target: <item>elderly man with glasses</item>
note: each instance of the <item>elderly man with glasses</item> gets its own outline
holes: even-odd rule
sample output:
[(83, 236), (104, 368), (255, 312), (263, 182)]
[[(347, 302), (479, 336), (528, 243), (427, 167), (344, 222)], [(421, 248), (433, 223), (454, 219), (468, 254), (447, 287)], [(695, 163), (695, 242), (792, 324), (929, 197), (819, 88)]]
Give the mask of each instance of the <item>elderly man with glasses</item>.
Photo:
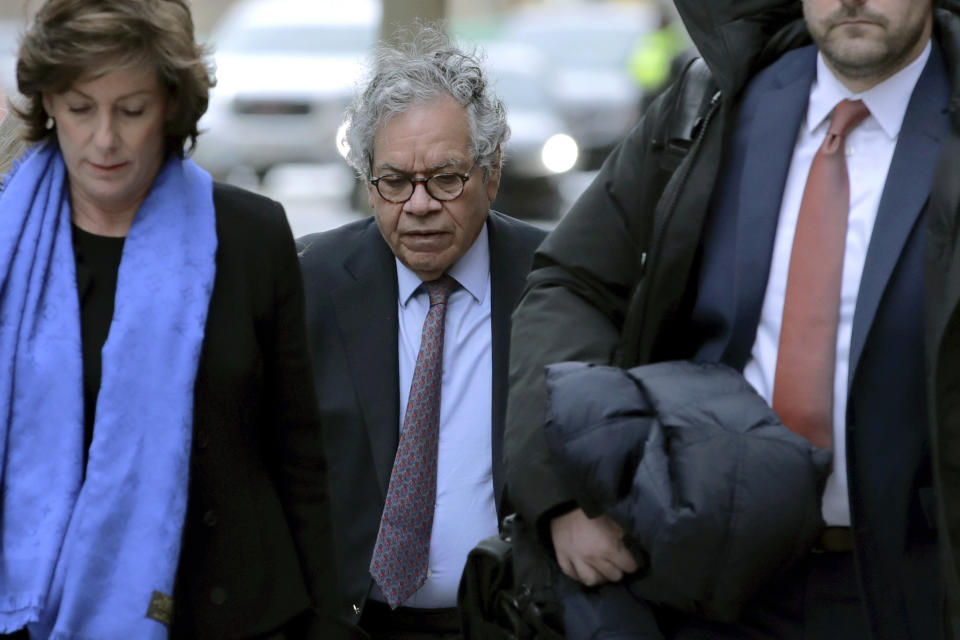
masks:
[(479, 59), (452, 46), (439, 30), (420, 26), (405, 45), (380, 49), (372, 79), (348, 110), (348, 160), (367, 182), (373, 217), (300, 240), (306, 295), (308, 331), (330, 474), (342, 615), (375, 638), (459, 638), (456, 594), (467, 553), (480, 540), (497, 532), (498, 517), (509, 512), (504, 504), (501, 447), (507, 390), (510, 317), (543, 232), (489, 209), (499, 187), (502, 145), (509, 135), (503, 104), (491, 91)]

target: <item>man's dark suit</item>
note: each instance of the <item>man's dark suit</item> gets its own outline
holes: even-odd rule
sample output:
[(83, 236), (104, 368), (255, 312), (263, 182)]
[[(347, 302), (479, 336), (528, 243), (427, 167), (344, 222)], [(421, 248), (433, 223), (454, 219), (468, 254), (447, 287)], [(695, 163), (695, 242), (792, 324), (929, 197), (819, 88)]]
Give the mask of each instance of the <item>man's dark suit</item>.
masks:
[[(939, 148), (948, 128), (946, 109), (949, 91), (939, 47), (935, 46), (906, 111), (870, 240), (854, 316), (850, 352), (847, 423), (847, 455), (851, 515), (856, 526), (856, 553), (870, 618), (883, 626), (883, 637), (934, 637), (938, 605), (935, 521), (925, 396), (923, 299), (924, 207), (933, 183)], [(779, 207), (797, 132), (804, 116), (816, 66), (816, 48), (808, 47), (790, 52), (754, 79), (745, 94), (728, 159), (707, 225), (691, 332), (698, 347), (696, 359), (723, 362), (742, 371), (750, 356), (771, 263)]]
[[(636, 184), (648, 184), (658, 159), (648, 136), (657, 120), (647, 119), (609, 160), (596, 181), (539, 250), (530, 284), (543, 272), (542, 284), (532, 287), (515, 314), (513, 362), (518, 373), (512, 386), (506, 451), (509, 489), (522, 514), (537, 518), (569, 499), (570, 493), (550, 470), (545, 445), (535, 439), (543, 420), (535, 412), (543, 392), (537, 372), (546, 362), (568, 359), (608, 361), (619, 336), (615, 312), (639, 274), (643, 274), (644, 313), (630, 330), (639, 335), (636, 362), (694, 358), (725, 362), (741, 370), (750, 355), (763, 301), (784, 184), (815, 71), (815, 49), (787, 51), (740, 90), (726, 74), (714, 73), (722, 88), (714, 103), (719, 105), (668, 189), (683, 185), (660, 210)], [(945, 172), (935, 181), (942, 142), (949, 137), (950, 56), (941, 52), (954, 42), (946, 38), (943, 50), (937, 44), (915, 89), (898, 138), (866, 258), (852, 328), (847, 419), (847, 461), (857, 576), (871, 630), (876, 638), (938, 638), (942, 601), (939, 579), (926, 402), (925, 331), (924, 251), (928, 238), (926, 207), (929, 194), (954, 190)], [(742, 56), (720, 60), (714, 69), (747, 73)], [(749, 51), (751, 40), (745, 36), (736, 41)]]
[[(332, 494), (335, 547), (343, 618), (357, 623), (372, 581), (369, 569), (398, 442), (399, 414), (397, 284), (395, 258), (371, 217), (328, 232), (307, 236), (298, 240), (305, 286), (308, 341), (313, 364)], [(545, 232), (493, 211), (488, 218), (492, 291), (491, 312), (492, 364), (492, 443), (494, 495), (501, 518), (505, 514), (503, 504), (502, 439), (507, 393), (507, 374), (511, 313), (521, 293), (534, 252)]]

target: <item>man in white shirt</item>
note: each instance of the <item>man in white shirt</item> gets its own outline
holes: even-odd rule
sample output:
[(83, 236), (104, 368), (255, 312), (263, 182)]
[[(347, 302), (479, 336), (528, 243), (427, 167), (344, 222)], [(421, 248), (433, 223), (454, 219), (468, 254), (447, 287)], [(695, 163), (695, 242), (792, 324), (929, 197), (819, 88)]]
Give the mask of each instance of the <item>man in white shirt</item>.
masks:
[(489, 210), (500, 181), (501, 147), (509, 135), (503, 105), (491, 91), (479, 59), (452, 46), (439, 31), (423, 27), (405, 47), (380, 49), (374, 75), (348, 111), (349, 161), (367, 182), (373, 217), (300, 240), (307, 304), (307, 321), (330, 474), (342, 615), (375, 638), (454, 638), (460, 633), (455, 598), (467, 554), (479, 540), (495, 534), (504, 511), (501, 453), (510, 316), (543, 231)]
[[(749, 604), (737, 624), (725, 625), (681, 615), (668, 625), (677, 638), (935, 638), (941, 633), (943, 592), (936, 548), (936, 507), (930, 454), (927, 370), (923, 348), (954, 307), (937, 308), (951, 285), (930, 276), (931, 265), (949, 265), (956, 212), (956, 174), (937, 167), (941, 149), (956, 132), (947, 115), (957, 71), (945, 52), (956, 45), (956, 5), (925, 0), (770, 0), (749, 3), (677, 1), (677, 6), (715, 81), (704, 95), (691, 146), (676, 171), (664, 177), (671, 149), (668, 127), (680, 87), (653, 106), (570, 213), (539, 250), (525, 297), (515, 314), (511, 393), (505, 447), (509, 491), (520, 512), (546, 535), (565, 575), (589, 585), (618, 580), (636, 567), (620, 525), (607, 516), (588, 519), (552, 467), (543, 440), (543, 365), (560, 360), (610, 361), (618, 346), (633, 345), (621, 361), (640, 363), (674, 359), (722, 362), (739, 370), (791, 429), (834, 452), (834, 465), (823, 495), (824, 530), (806, 559)], [(637, 315), (624, 327), (624, 312), (634, 290)], [(925, 325), (924, 308), (938, 311)], [(623, 333), (638, 337), (621, 343)]]

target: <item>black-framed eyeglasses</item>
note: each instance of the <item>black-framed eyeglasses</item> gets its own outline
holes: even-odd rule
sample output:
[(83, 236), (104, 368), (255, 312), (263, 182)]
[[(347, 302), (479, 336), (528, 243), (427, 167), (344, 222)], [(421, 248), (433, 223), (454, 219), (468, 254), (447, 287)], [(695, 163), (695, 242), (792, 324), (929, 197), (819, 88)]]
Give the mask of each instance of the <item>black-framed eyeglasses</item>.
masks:
[(384, 200), (397, 204), (405, 203), (411, 198), (418, 183), (422, 183), (431, 197), (440, 201), (448, 201), (453, 200), (460, 196), (464, 190), (466, 181), (470, 178), (476, 167), (476, 162), (466, 174), (447, 172), (436, 174), (427, 178), (413, 178), (400, 174), (387, 174), (369, 180)]

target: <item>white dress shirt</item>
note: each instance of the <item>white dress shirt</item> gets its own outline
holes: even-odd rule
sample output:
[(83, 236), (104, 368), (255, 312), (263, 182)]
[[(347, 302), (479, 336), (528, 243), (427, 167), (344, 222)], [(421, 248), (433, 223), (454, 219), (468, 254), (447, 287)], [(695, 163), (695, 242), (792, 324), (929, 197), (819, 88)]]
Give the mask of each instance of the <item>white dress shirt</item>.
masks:
[[(435, 608), (455, 606), (458, 587), (468, 552), (482, 539), (498, 532), (492, 477), (492, 407), (491, 283), (488, 233), (486, 223), (473, 245), (448, 272), (460, 285), (449, 297), (445, 318), (438, 454), (437, 497), (430, 545), (428, 577), (424, 585), (401, 606)], [(398, 346), (400, 409), (398, 420), (401, 429), (420, 345), (422, 330), (429, 308), (429, 297), (416, 274), (397, 260), (398, 292)], [(374, 582), (370, 598), (385, 600)]]
[(850, 526), (846, 454), (846, 415), (850, 348), (854, 311), (868, 248), (885, 182), (910, 97), (930, 54), (931, 46), (929, 41), (922, 54), (904, 69), (878, 85), (860, 94), (854, 94), (839, 81), (818, 54), (816, 79), (811, 89), (807, 113), (796, 142), (782, 200), (769, 276), (756, 337), (744, 374), (749, 383), (771, 404), (790, 257), (803, 191), (813, 158), (825, 137), (833, 108), (843, 99), (861, 99), (870, 110), (870, 115), (847, 135), (846, 144), (851, 206), (849, 214), (843, 268), (834, 383), (833, 432), (834, 465), (823, 495), (823, 518), (828, 525)]

